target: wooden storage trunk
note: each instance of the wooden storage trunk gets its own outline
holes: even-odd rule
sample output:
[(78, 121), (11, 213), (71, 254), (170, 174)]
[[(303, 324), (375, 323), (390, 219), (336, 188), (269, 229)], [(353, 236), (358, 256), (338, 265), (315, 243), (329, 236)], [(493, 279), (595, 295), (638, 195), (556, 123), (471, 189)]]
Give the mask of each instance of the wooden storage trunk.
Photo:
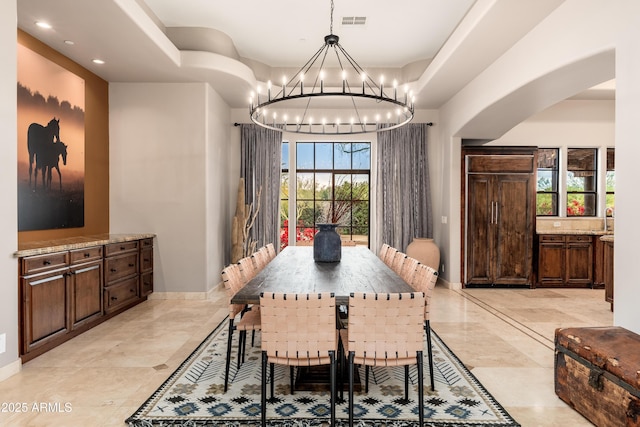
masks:
[(640, 335), (619, 327), (586, 327), (584, 328), (560, 328), (555, 331), (555, 391), (560, 398), (597, 426), (640, 426)]

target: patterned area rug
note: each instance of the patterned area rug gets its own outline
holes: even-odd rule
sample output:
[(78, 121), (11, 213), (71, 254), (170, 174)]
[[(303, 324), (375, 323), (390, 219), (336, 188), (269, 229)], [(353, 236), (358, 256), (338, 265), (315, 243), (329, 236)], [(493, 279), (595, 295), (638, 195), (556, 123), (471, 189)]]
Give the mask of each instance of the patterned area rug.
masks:
[[(228, 392), (223, 391), (228, 324), (225, 319), (144, 404), (126, 421), (129, 426), (252, 426), (260, 424), (261, 360), (259, 333), (256, 334), (255, 346), (251, 347), (248, 338), (246, 358), (239, 370), (235, 369), (237, 346), (232, 352), (232, 367)], [(426, 426), (483, 426), (519, 426), (438, 337), (433, 333), (433, 343), (435, 392), (430, 391), (427, 351), (424, 352), (425, 385), (424, 408)], [(410, 371), (409, 403), (404, 401), (404, 367), (374, 368), (370, 374), (368, 393), (356, 393), (354, 412), (358, 426), (389, 426), (418, 427), (417, 392), (417, 372), (415, 366)], [(327, 425), (330, 411), (329, 393), (297, 391), (291, 396), (289, 389), (289, 367), (275, 365), (275, 402), (267, 404), (268, 426), (298, 426)], [(337, 425), (346, 427), (348, 416), (345, 390), (343, 402), (336, 405)], [(360, 370), (360, 378), (364, 379), (364, 369)], [(233, 340), (237, 344), (237, 335)]]

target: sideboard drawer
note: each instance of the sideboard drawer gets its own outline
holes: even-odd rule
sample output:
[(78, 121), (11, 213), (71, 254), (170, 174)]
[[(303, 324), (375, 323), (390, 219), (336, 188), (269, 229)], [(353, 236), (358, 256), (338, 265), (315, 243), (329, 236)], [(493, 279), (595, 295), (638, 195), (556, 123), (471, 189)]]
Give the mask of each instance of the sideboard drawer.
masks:
[(108, 313), (132, 302), (137, 300), (139, 296), (139, 293), (138, 276), (120, 281), (112, 286), (106, 287), (104, 289), (105, 312)]
[(74, 264), (92, 261), (102, 259), (103, 255), (103, 246), (94, 246), (70, 251), (70, 263)]
[(139, 254), (136, 252), (134, 253), (127, 254), (120, 256), (105, 258), (105, 286), (109, 286), (112, 282), (131, 275), (136, 275), (138, 271)]
[(138, 247), (139, 243), (136, 239), (136, 241), (132, 241), (116, 243), (109, 244), (105, 245), (105, 256), (111, 256), (123, 253), (137, 250), (139, 246)]
[(49, 253), (48, 254), (38, 255), (22, 258), (22, 275), (28, 275), (56, 268), (64, 267), (68, 265), (68, 251), (63, 252)]

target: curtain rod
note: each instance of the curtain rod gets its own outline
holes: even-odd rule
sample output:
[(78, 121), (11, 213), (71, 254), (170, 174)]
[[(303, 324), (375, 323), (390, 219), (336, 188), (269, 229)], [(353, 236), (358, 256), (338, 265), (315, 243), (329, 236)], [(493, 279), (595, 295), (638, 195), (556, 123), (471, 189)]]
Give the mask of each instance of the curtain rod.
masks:
[[(234, 122), (234, 124), (233, 124), (235, 127), (243, 125), (241, 124), (243, 123)], [(432, 126), (434, 125), (433, 122), (426, 122), (428, 123), (424, 123), (428, 126)]]

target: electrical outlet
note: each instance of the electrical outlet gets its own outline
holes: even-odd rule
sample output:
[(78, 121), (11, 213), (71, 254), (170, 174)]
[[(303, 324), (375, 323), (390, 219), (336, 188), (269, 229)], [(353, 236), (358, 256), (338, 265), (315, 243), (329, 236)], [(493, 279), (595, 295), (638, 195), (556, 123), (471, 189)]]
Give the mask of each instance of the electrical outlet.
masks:
[(2, 333), (1, 335), (0, 333), (0, 354), (5, 353), (6, 349), (6, 333)]
[(444, 274), (445, 269), (445, 265), (443, 262), (441, 265), (441, 270)]
[(561, 222), (557, 221), (555, 222), (553, 222), (553, 227), (561, 227)]
[(441, 219), (441, 223), (443, 224), (447, 224), (448, 220), (448, 217), (446, 216), (442, 216)]

